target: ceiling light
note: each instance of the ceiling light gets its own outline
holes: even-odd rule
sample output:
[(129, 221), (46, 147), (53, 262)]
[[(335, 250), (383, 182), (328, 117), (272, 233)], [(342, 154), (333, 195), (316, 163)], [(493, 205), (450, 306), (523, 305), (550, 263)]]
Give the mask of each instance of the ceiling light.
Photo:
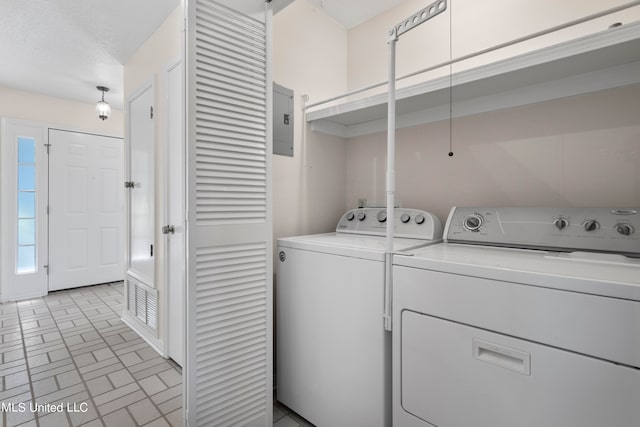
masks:
[(96, 106), (96, 110), (98, 114), (98, 116), (101, 120), (105, 120), (109, 117), (111, 113), (111, 109), (108, 103), (104, 99), (104, 94), (109, 91), (109, 88), (104, 86), (97, 86), (97, 89), (102, 92), (101, 100), (99, 100)]

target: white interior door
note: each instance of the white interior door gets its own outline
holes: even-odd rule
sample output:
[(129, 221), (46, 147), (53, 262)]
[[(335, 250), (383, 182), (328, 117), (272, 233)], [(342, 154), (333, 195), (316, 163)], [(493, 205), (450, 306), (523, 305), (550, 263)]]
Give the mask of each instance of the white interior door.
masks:
[(124, 179), (124, 152), (122, 139), (83, 133), (49, 129), (50, 152), (49, 157), (49, 291), (115, 281), (124, 280), (125, 243), (124, 226), (124, 198), (122, 186)]
[(129, 249), (128, 272), (149, 287), (154, 287), (154, 232), (155, 224), (154, 219), (155, 211), (154, 192), (155, 168), (153, 105), (154, 98), (152, 85), (148, 85), (132, 97), (128, 102), (129, 116), (129, 182), (133, 184), (129, 192)]
[[(188, 161), (187, 180), (187, 350), (185, 362), (186, 420), (188, 426), (272, 426), (273, 371), (272, 356), (272, 283), (271, 134), (270, 24), (271, 10), (268, 2), (264, 21), (253, 19), (210, 0), (187, 1), (187, 157)], [(256, 2), (261, 9), (265, 2)]]
[(167, 127), (168, 128), (165, 149), (167, 164), (165, 172), (165, 187), (168, 193), (165, 200), (166, 210), (166, 224), (168, 228), (164, 229), (167, 246), (167, 297), (168, 319), (168, 352), (170, 357), (181, 366), (183, 365), (184, 345), (184, 332), (185, 324), (184, 315), (185, 241), (185, 197), (184, 188), (185, 182), (184, 175), (185, 171), (184, 142), (184, 108), (183, 71), (182, 62), (178, 62), (168, 69), (166, 78), (167, 86), (167, 104), (168, 108)]

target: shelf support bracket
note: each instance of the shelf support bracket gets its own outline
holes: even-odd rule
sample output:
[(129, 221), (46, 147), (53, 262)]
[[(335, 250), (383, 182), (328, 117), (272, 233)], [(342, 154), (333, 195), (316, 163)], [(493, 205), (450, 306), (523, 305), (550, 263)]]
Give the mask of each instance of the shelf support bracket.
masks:
[(387, 152), (387, 176), (386, 185), (387, 205), (385, 271), (385, 298), (383, 320), (385, 330), (392, 331), (392, 267), (394, 243), (393, 244), (395, 217), (395, 138), (396, 116), (396, 46), (401, 35), (424, 23), (443, 12), (447, 9), (447, 0), (436, 0), (435, 2), (410, 16), (390, 29), (388, 33), (389, 57), (388, 96)]

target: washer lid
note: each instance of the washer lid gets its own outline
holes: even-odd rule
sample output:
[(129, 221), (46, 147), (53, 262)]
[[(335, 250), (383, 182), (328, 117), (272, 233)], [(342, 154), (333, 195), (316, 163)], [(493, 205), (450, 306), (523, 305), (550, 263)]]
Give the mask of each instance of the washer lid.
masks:
[[(344, 233), (327, 233), (312, 235), (291, 237), (278, 239), (278, 246), (312, 251), (325, 253), (384, 261), (386, 238), (378, 236), (360, 235)], [(394, 251), (406, 251), (423, 246), (440, 242), (439, 240), (431, 240), (400, 238), (394, 238)]]
[(394, 255), (394, 265), (403, 266), (523, 284), (640, 301), (640, 260), (619, 255), (580, 252), (562, 253), (545, 251), (445, 243), (417, 249), (409, 255)]

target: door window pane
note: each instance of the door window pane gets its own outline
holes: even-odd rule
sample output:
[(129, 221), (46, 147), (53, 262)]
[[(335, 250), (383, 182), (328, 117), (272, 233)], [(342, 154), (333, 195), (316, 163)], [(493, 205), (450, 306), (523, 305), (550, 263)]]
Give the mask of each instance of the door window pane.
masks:
[(24, 164), (35, 164), (35, 141), (34, 139), (18, 137), (18, 162)]
[(18, 245), (22, 246), (25, 245), (35, 245), (35, 219), (18, 219)]
[(18, 192), (18, 218), (35, 218), (35, 192)]
[(36, 266), (35, 257), (35, 248), (34, 244), (29, 246), (19, 246), (17, 256), (18, 261), (17, 268), (17, 273), (21, 274), (28, 273), (32, 273), (36, 271), (35, 264)]
[(18, 167), (18, 191), (35, 191), (35, 166), (27, 165), (21, 165), (21, 163)]

